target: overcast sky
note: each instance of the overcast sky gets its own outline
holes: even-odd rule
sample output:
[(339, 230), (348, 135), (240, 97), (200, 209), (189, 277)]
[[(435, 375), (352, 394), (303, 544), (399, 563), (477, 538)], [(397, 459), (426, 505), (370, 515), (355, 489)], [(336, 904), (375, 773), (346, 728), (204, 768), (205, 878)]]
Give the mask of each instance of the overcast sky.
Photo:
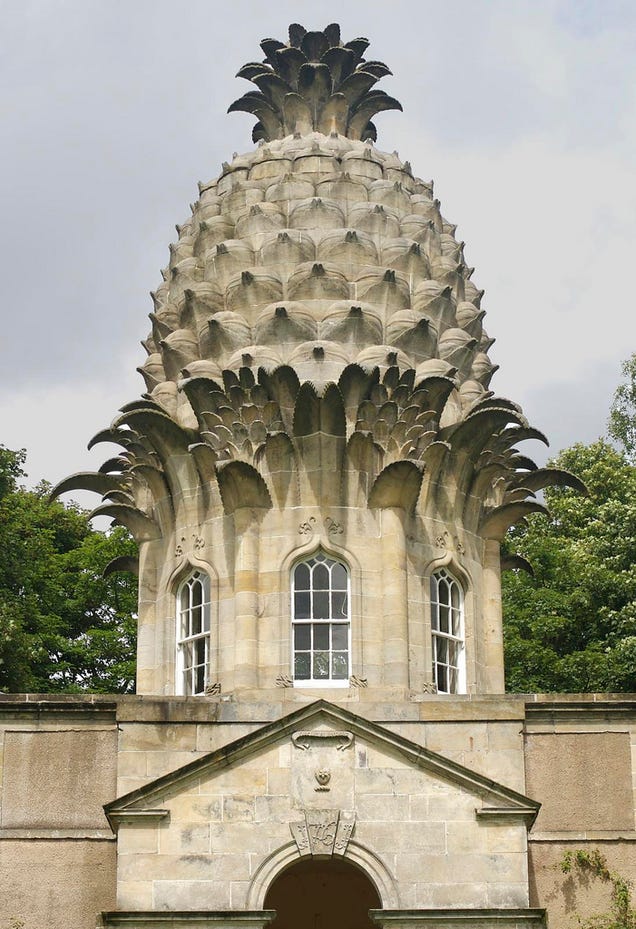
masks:
[(225, 115), (228, 104), (249, 87), (233, 76), (243, 63), (261, 58), (258, 41), (267, 35), (284, 39), (289, 21), (317, 29), (339, 20), (345, 41), (361, 34), (372, 40), (368, 56), (385, 61), (395, 73), (381, 85), (402, 102), (405, 112), (378, 115), (378, 148), (399, 153), (424, 180), (433, 178), (445, 217), (456, 224), (476, 286), (485, 288), (486, 329), (497, 339), (490, 356), (500, 367), (491, 387), (521, 404), (532, 423), (548, 433), (552, 453), (576, 441), (591, 441), (603, 433), (621, 361), (636, 350), (633, 285), (636, 241), (636, 4), (631, 0), (498, 0), (286, 2), (191, 0), (2, 0), (0, 50), (2, 236), (0, 445), (27, 449), (29, 478), (55, 481), (74, 471), (97, 466), (113, 451), (101, 445), (89, 456), (85, 442), (112, 419), (120, 405), (141, 395), (144, 383), (135, 370), (145, 356), (139, 342), (149, 330), (150, 291), (158, 285), (176, 223), (183, 223), (197, 194), (196, 181), (215, 177), (234, 151), (249, 151), (252, 119), (244, 114)]

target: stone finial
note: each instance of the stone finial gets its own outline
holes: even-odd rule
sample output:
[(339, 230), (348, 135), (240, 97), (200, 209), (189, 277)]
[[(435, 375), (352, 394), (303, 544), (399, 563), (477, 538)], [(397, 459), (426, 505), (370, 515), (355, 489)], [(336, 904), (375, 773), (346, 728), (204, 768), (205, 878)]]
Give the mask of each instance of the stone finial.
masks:
[(377, 140), (377, 131), (370, 118), (380, 111), (403, 108), (399, 102), (382, 91), (372, 89), (381, 78), (392, 73), (383, 62), (366, 60), (362, 57), (369, 44), (368, 39), (358, 38), (343, 44), (340, 37), (340, 27), (333, 23), (321, 31), (308, 31), (302, 26), (293, 23), (289, 28), (289, 40), (287, 44), (275, 39), (265, 39), (260, 43), (266, 57), (263, 63), (247, 63), (236, 75), (250, 81), (258, 87), (232, 103), (227, 112), (238, 111), (253, 113), (259, 120), (253, 130), (253, 142), (272, 140), (317, 131), (327, 135), (340, 134), (356, 140)]

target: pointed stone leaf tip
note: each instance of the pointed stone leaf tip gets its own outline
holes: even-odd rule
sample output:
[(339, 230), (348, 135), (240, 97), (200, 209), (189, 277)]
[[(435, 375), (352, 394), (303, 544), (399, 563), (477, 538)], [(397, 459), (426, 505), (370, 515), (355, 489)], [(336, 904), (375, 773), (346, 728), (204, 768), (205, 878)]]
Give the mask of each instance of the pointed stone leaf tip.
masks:
[(376, 140), (377, 133), (371, 118), (378, 112), (393, 109), (402, 110), (401, 104), (383, 91), (372, 89), (382, 77), (392, 73), (384, 63), (362, 58), (370, 42), (362, 37), (345, 43), (341, 41), (339, 25), (331, 24), (321, 31), (308, 31), (300, 24), (290, 24), (288, 44), (267, 37), (260, 43), (265, 56), (264, 62), (250, 62), (242, 67), (237, 75), (255, 84), (258, 90), (249, 92), (231, 104), (227, 112), (239, 111), (251, 113), (259, 119), (252, 132), (253, 142), (281, 139), (296, 133), (306, 134), (315, 131), (328, 135), (334, 132), (356, 140)]

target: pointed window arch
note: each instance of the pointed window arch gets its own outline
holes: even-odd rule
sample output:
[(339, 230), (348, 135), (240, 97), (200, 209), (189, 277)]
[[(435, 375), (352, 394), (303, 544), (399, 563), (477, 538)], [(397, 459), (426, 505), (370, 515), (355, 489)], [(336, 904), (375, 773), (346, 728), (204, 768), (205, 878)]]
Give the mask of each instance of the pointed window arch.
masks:
[(176, 685), (177, 693), (184, 695), (204, 694), (209, 680), (210, 654), (210, 578), (202, 571), (194, 570), (180, 585), (177, 592), (177, 644)]
[(309, 558), (298, 563), (292, 568), (292, 604), (293, 678), (295, 686), (310, 687), (315, 686), (343, 687), (349, 684), (350, 666), (350, 572), (345, 564), (328, 556), (320, 550)]
[(439, 693), (456, 694), (466, 692), (464, 641), (464, 596), (462, 587), (456, 578), (444, 567), (433, 573), (431, 577), (431, 621), (433, 668), (433, 678)]

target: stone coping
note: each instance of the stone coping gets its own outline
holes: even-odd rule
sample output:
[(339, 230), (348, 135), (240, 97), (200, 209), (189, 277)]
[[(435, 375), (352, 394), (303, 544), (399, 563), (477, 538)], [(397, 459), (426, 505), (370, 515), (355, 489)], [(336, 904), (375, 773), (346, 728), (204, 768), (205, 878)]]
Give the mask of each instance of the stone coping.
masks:
[(169, 929), (222, 929), (226, 926), (235, 929), (239, 927), (246, 929), (259, 929), (269, 924), (276, 916), (276, 910), (266, 910), (238, 911), (176, 911), (170, 912), (148, 911), (120, 911), (102, 912), (100, 923), (106, 929), (113, 927), (127, 927), (127, 929), (148, 929), (148, 927), (163, 927)]
[(102, 841), (113, 842), (117, 840), (111, 829), (98, 829), (82, 828), (62, 829), (52, 828), (31, 827), (27, 828), (0, 828), (0, 840), (53, 841)]
[(416, 929), (420, 926), (436, 929), (440, 927), (462, 927), (462, 929), (508, 929), (545, 929), (545, 909), (478, 909), (467, 909), (370, 910), (369, 914), (372, 920), (382, 927), (404, 927), (404, 929)]
[(118, 722), (173, 722), (264, 723), (276, 720), (296, 706), (311, 703), (320, 698), (342, 707), (355, 703), (357, 713), (380, 722), (392, 723), (429, 721), (520, 720), (528, 718), (528, 722), (563, 721), (582, 714), (621, 716), (636, 714), (636, 694), (549, 694), (465, 695), (453, 696), (423, 695), (414, 700), (403, 694), (387, 694), (369, 687), (362, 702), (331, 689), (306, 693), (290, 689), (274, 696), (271, 691), (259, 691), (239, 696), (196, 697), (133, 695), (0, 694), (0, 715), (31, 718), (35, 715), (86, 715)]
[(528, 842), (537, 843), (556, 843), (561, 844), (586, 842), (603, 843), (636, 843), (636, 831), (622, 830), (589, 830), (587, 831), (561, 831), (528, 833)]

